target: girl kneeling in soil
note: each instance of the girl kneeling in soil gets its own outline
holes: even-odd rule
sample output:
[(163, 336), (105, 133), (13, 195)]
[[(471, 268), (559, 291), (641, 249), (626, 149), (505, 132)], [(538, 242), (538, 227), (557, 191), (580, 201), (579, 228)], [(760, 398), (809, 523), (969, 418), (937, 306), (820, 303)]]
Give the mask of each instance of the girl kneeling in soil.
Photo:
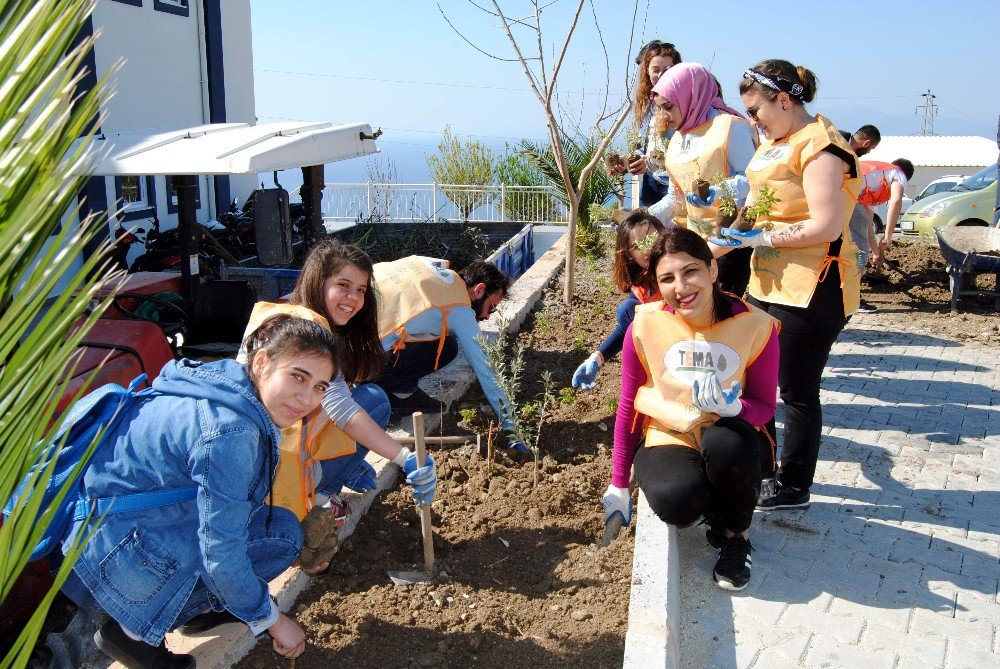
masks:
[[(664, 221), (672, 220), (707, 239), (723, 227), (729, 227), (750, 191), (745, 171), (756, 150), (756, 134), (750, 124), (722, 100), (718, 83), (707, 69), (696, 63), (683, 63), (668, 70), (653, 87), (653, 101), (659, 126), (674, 131), (666, 147), (664, 164), (674, 188), (674, 194), (649, 207), (651, 212)], [(725, 291), (743, 297), (749, 280), (751, 248), (722, 255), (722, 249), (717, 250), (721, 288)]]
[[(433, 460), (428, 457), (426, 467), (416, 468), (416, 456), (384, 432), (390, 417), (390, 404), (384, 391), (375, 384), (364, 382), (378, 375), (385, 361), (377, 330), (377, 301), (372, 287), (373, 265), (368, 255), (358, 247), (327, 239), (314, 247), (306, 259), (288, 304), (259, 303), (255, 306), (244, 339), (252, 333), (260, 321), (275, 313), (290, 313), (330, 328), (341, 343), (342, 365), (322, 398), (322, 409), (283, 433), (274, 502), (293, 511), (302, 520), (313, 507), (319, 509), (328, 535), (334, 523), (342, 523), (351, 510), (337, 495), (345, 487), (360, 492), (376, 488), (375, 471), (365, 460), (369, 448), (404, 469), (418, 505), (431, 502), (436, 482)], [(304, 551), (302, 565), (309, 572), (324, 570), (336, 543), (316, 556)]]
[(629, 472), (634, 463), (636, 480), (654, 512), (664, 521), (684, 528), (704, 516), (709, 526), (706, 538), (720, 551), (713, 578), (722, 588), (740, 590), (750, 581), (751, 546), (748, 532), (763, 475), (773, 471), (774, 448), (763, 427), (775, 414), (778, 357), (778, 324), (771, 316), (720, 290), (717, 265), (706, 242), (694, 232), (676, 226), (659, 235), (649, 259), (663, 301), (639, 306), (622, 348), (622, 389), (616, 417), (612, 481), (603, 498), (605, 523), (617, 513), (627, 525), (631, 516)]
[[(69, 541), (80, 532), (92, 532), (62, 591), (84, 609), (106, 612), (112, 618), (94, 636), (99, 649), (129, 668), (196, 666), (192, 656), (169, 653), (163, 641), (165, 633), (201, 613), (216, 611), (245, 622), (255, 634), (268, 630), (276, 653), (293, 659), (304, 651), (305, 636), (300, 626), (279, 611), (269, 594), (268, 584), (298, 557), (302, 536), (294, 514), (265, 504), (278, 458), (279, 429), (290, 426), (316, 407), (336, 371), (338, 345), (331, 333), (315, 324), (288, 316), (267, 319), (247, 342), (248, 366), (229, 360), (206, 363), (184, 360), (169, 363), (151, 385), (157, 393), (137, 403), (95, 454), (83, 476), (88, 501), (113, 500), (110, 510), (95, 529), (82, 520), (74, 524)], [(157, 506), (148, 493), (181, 492), (183, 501)]]
[(594, 353), (578, 367), (572, 378), (572, 387), (589, 390), (594, 387), (599, 369), (606, 361), (621, 351), (627, 329), (633, 320), (636, 307), (641, 304), (658, 300), (660, 297), (649, 269), (649, 255), (657, 235), (664, 230), (663, 224), (643, 208), (633, 212), (618, 225), (613, 276), (614, 285), (628, 296), (619, 304), (616, 311), (616, 327)]

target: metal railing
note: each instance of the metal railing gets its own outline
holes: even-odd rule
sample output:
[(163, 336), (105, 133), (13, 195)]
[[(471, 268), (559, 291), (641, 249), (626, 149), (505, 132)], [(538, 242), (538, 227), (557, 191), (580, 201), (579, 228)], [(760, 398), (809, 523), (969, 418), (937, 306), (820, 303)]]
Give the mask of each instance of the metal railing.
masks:
[[(437, 222), (444, 220), (455, 222), (512, 222), (551, 223), (566, 220), (566, 210), (556, 196), (557, 191), (552, 186), (480, 186), (432, 183), (428, 184), (367, 183), (354, 184), (344, 183), (325, 184), (321, 206), (324, 220), (339, 222), (369, 219), (391, 222), (422, 220)], [(289, 194), (296, 200), (298, 189)]]

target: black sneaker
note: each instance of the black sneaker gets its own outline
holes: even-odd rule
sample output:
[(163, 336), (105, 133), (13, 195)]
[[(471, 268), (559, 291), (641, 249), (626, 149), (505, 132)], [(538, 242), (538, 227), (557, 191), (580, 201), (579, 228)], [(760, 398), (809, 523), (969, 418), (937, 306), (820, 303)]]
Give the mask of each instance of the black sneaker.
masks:
[(400, 398), (392, 392), (387, 392), (391, 408), (393, 412), (406, 413), (410, 413), (418, 411), (425, 412), (438, 412), (443, 404), (437, 399), (432, 397), (419, 388), (405, 398)]
[(860, 313), (874, 313), (878, 311), (878, 307), (869, 303), (865, 300), (861, 298), (857, 312)]
[(236, 617), (227, 611), (218, 612), (213, 610), (199, 615), (177, 629), (177, 631), (185, 635), (190, 635), (199, 634), (215, 628), (224, 624), (235, 622), (242, 622)]
[(194, 656), (187, 654), (175, 654), (168, 651), (164, 642), (157, 646), (153, 646), (142, 641), (130, 638), (115, 620), (111, 619), (95, 633), (94, 640), (99, 649), (111, 658), (119, 662), (128, 669), (194, 669), (196, 665)]
[(720, 555), (713, 572), (713, 578), (719, 586), (724, 589), (738, 591), (743, 589), (750, 580), (752, 559), (751, 554), (753, 547), (748, 540), (738, 534), (725, 540), (720, 550)]
[(765, 510), (807, 508), (810, 503), (810, 495), (808, 490), (801, 490), (782, 485), (774, 478), (763, 482), (756, 509)]

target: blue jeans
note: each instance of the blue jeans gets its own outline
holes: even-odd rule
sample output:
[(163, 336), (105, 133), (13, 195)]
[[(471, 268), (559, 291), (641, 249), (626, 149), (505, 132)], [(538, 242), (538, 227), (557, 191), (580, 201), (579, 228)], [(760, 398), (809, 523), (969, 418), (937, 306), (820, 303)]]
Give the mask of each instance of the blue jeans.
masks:
[(622, 350), (625, 336), (628, 328), (634, 319), (635, 308), (642, 303), (629, 291), (624, 301), (619, 304), (616, 311), (616, 326), (614, 330), (598, 348), (606, 362)]
[[(364, 445), (357, 444), (355, 453), (320, 461), (322, 473), (320, 482), (316, 488), (318, 492), (328, 495), (338, 494), (354, 472), (361, 467), (370, 467), (364, 460), (369, 451)], [(372, 383), (356, 386), (352, 391), (353, 400), (383, 429), (389, 424), (391, 409), (385, 390)]]
[[(269, 507), (265, 505), (251, 514), (248, 523), (247, 553), (256, 575), (263, 580), (270, 581), (287, 569), (298, 557), (303, 540), (301, 526), (294, 513), (280, 507)], [(170, 629), (184, 624), (196, 616), (211, 609), (222, 610), (217, 598), (211, 593), (203, 578), (199, 578), (195, 586)], [(74, 570), (70, 574), (62, 588), (62, 592), (81, 608), (92, 611), (102, 611), (101, 607)]]

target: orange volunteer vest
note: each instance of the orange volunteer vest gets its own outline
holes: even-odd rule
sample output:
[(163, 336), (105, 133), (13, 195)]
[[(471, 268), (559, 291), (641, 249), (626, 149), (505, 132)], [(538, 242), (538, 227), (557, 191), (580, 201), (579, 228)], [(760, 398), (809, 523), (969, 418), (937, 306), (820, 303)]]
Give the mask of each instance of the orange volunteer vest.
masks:
[[(331, 421), (320, 407), (296, 425), (283, 429), (279, 446), (279, 458), (272, 490), (272, 503), (292, 511), (301, 521), (312, 507), (315, 495), (314, 464), (320, 461), (347, 455), (356, 452), (356, 443)], [(244, 339), (269, 317), (282, 312), (317, 323), (329, 329), (328, 321), (317, 313), (301, 305), (260, 302), (254, 306)]]
[[(703, 124), (685, 133), (675, 133), (671, 139), (666, 150), (665, 167), (669, 174), (671, 182), (679, 190), (678, 201), (683, 200), (686, 194), (694, 192), (694, 182), (699, 179), (711, 180), (720, 174), (728, 178), (730, 174), (727, 154), (729, 134), (734, 123), (748, 124), (745, 120), (727, 113), (722, 113)], [(718, 204), (714, 203), (706, 208), (694, 205), (685, 201), (686, 213), (674, 218), (675, 222), (696, 232), (705, 239), (714, 234), (714, 220), (718, 212)]]
[[(905, 176), (899, 167), (890, 163), (878, 161), (860, 161), (861, 172), (864, 178), (863, 187), (858, 198), (858, 203), (868, 207), (873, 207), (888, 202), (891, 195), (891, 180), (886, 177), (888, 173), (897, 173), (901, 178), (901, 182), (905, 185), (906, 181)], [(870, 177), (876, 182), (873, 188), (869, 181)]]
[(395, 332), (400, 337), (391, 349), (395, 353), (405, 347), (407, 341), (431, 341), (435, 337), (415, 338), (406, 332), (405, 325), (410, 319), (434, 307), (442, 310), (442, 323), (438, 349), (438, 360), (448, 333), (447, 316), (451, 308), (458, 306), (472, 307), (467, 288), (458, 273), (448, 268), (448, 261), (418, 256), (409, 256), (396, 261), (375, 264), (373, 276), (379, 292), (378, 326), (380, 339)]
[[(762, 301), (797, 307), (808, 307), (819, 281), (835, 262), (839, 267), (845, 312), (848, 316), (857, 309), (860, 297), (860, 275), (857, 263), (857, 249), (848, 231), (848, 225), (862, 182), (855, 157), (854, 171), (857, 176), (845, 175), (841, 195), (845, 199), (840, 251), (837, 257), (829, 256), (830, 243), (823, 243), (801, 248), (754, 248), (751, 262), (752, 272), (748, 288), (749, 294)], [(747, 168), (746, 174), (753, 194), (765, 183), (773, 190), (778, 200), (769, 215), (758, 219), (756, 228), (769, 227), (776, 232), (810, 217), (802, 181), (803, 170), (808, 162), (832, 144), (844, 149), (849, 155), (853, 155), (839, 131), (824, 117), (816, 115), (817, 122), (809, 124), (780, 143), (766, 140), (761, 144)]]
[(663, 309), (663, 301), (637, 306), (633, 327), (633, 339), (640, 361), (647, 373), (648, 382), (636, 393), (635, 410), (646, 417), (645, 446), (679, 445), (699, 449), (702, 432), (720, 417), (716, 414), (703, 412), (691, 404), (692, 382), (703, 372), (714, 372), (725, 389), (737, 380), (744, 386), (746, 369), (763, 350), (777, 321), (766, 313), (747, 304), (749, 310), (726, 319), (704, 330), (694, 330), (680, 317)]

